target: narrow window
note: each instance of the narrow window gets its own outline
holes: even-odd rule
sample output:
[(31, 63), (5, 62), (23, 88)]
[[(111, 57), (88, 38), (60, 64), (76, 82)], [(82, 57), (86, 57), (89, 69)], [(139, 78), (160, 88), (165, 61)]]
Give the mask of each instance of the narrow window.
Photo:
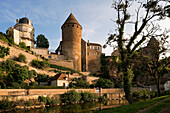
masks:
[(74, 27), (74, 24), (71, 26)]
[(90, 49), (93, 49), (93, 46), (90, 46)]
[(89, 55), (89, 52), (87, 52), (87, 55)]
[(51, 59), (51, 56), (48, 56), (49, 59)]

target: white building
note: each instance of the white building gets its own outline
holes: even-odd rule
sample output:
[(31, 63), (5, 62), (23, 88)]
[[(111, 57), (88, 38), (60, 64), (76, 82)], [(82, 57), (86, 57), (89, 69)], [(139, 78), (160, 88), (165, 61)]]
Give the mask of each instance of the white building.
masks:
[(33, 48), (35, 43), (34, 38), (34, 30), (33, 26), (32, 21), (25, 17), (24, 17), (20, 19), (17, 19), (16, 21), (16, 25), (13, 26), (15, 27), (12, 27), (8, 28), (13, 30), (13, 33), (14, 43), (18, 45), (20, 42), (25, 42), (23, 43), (27, 44), (25, 45), (30, 47)]
[(170, 90), (170, 81), (166, 81), (164, 84), (165, 91), (166, 90)]
[(60, 73), (62, 74), (58, 74), (54, 76), (51, 80), (51, 86), (61, 86), (68, 87), (69, 83), (71, 80), (70, 78), (65, 75), (66, 74)]

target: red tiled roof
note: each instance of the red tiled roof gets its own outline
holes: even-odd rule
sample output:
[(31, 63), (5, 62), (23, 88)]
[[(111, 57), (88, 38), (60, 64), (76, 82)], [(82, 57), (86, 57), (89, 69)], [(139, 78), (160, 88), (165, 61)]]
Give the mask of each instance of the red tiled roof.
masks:
[[(51, 77), (51, 81), (54, 80), (65, 80), (67, 79), (65, 79), (66, 77), (66, 75), (62, 73), (60, 74), (55, 75), (52, 79)], [(72, 80), (71, 79), (67, 77), (68, 78), (67, 81), (68, 80)]]

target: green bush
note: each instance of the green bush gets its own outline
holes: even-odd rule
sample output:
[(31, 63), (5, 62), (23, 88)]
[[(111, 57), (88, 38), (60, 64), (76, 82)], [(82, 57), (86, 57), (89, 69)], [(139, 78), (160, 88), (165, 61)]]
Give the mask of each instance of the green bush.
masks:
[(157, 95), (157, 91), (150, 91), (149, 95), (150, 93), (150, 98), (154, 98), (157, 97), (158, 93)]
[(107, 99), (107, 94), (105, 92), (104, 95), (99, 97), (98, 98), (99, 101), (103, 101)]
[[(132, 93), (132, 96), (134, 100), (145, 99), (151, 98), (150, 97), (150, 92), (149, 91), (144, 89), (145, 90), (136, 91)], [(153, 95), (154, 95), (154, 94), (153, 93)]]
[(26, 59), (25, 55), (21, 54), (19, 54), (19, 55), (16, 59), (17, 61), (26, 63)]
[(24, 49), (28, 51), (26, 52), (30, 51), (30, 48), (26, 46), (27, 45), (23, 42), (20, 42), (19, 44), (19, 48), (20, 47)]
[(10, 54), (9, 51), (10, 49), (8, 47), (6, 48), (2, 46), (0, 46), (0, 58), (4, 58), (6, 56)]
[(39, 96), (38, 99), (39, 102), (43, 102), (45, 105), (47, 102), (47, 101), (46, 97), (42, 96)]
[(166, 90), (168, 91), (162, 91), (161, 95), (163, 96), (166, 95), (170, 95), (170, 90)]
[(33, 101), (31, 100), (30, 100), (26, 102), (27, 107), (28, 106), (32, 106), (33, 105)]
[(148, 90), (142, 90), (143, 94), (142, 98), (145, 99), (151, 98), (150, 97), (150, 95)]
[(12, 102), (9, 101), (8, 98), (4, 100), (1, 100), (0, 103), (0, 109), (10, 109), (12, 105)]
[(61, 101), (65, 103), (77, 102), (80, 101), (81, 97), (81, 95), (74, 90), (71, 90), (61, 95)]
[(75, 78), (71, 80), (75, 82), (74, 83), (72, 82), (69, 83), (69, 87), (72, 88), (90, 88), (90, 84), (85, 80), (82, 78)]
[(0, 81), (0, 90), (1, 88), (4, 89), (6, 88), (6, 84), (2, 81)]
[(82, 92), (80, 93), (81, 97), (81, 100), (86, 102), (93, 101), (98, 98), (97, 97), (95, 94), (87, 92)]
[(48, 68), (49, 67), (49, 63), (46, 61), (32, 60), (31, 65), (34, 67), (41, 69)]
[(21, 88), (23, 89), (27, 89), (28, 88), (28, 84), (26, 83), (21, 83)]
[(55, 95), (54, 97), (53, 95), (52, 104), (56, 105), (54, 104), (58, 104), (61, 103), (60, 96), (59, 95)]
[(95, 87), (106, 88), (114, 88), (114, 82), (109, 79), (107, 79), (99, 78), (95, 85)]
[(137, 91), (136, 91), (132, 93), (132, 97), (137, 99), (141, 99), (143, 94), (141, 93), (143, 92)]

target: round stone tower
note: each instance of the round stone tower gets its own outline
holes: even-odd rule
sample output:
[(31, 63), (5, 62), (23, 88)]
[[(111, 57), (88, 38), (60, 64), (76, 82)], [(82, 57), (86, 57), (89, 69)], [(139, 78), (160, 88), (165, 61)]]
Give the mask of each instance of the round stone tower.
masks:
[(64, 23), (61, 28), (62, 30), (62, 54), (64, 54), (68, 60), (73, 60), (74, 65), (74, 69), (80, 71), (81, 71), (81, 47), (82, 31), (82, 27), (73, 15), (72, 12)]

